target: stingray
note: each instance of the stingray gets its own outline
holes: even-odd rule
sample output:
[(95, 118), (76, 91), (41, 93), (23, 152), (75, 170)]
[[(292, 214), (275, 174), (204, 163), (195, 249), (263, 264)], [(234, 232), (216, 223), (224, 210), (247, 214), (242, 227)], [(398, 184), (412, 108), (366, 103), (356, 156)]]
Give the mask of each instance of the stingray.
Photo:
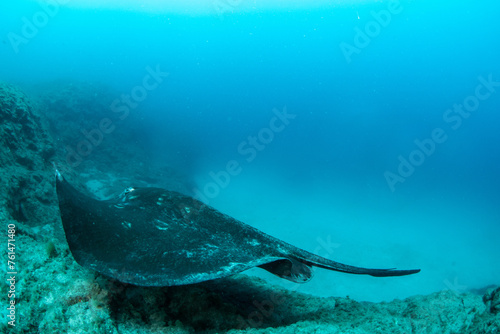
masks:
[(140, 286), (173, 286), (190, 284), (227, 277), (255, 267), (264, 269), (282, 278), (299, 283), (308, 282), (312, 276), (312, 266), (352, 274), (364, 274), (379, 277), (410, 275), (421, 270), (370, 269), (347, 265), (324, 258), (289, 244), (235, 219), (198, 200), (180, 193), (159, 188), (129, 188), (114, 198), (107, 200), (98, 200), (83, 194), (71, 185), (60, 173), (56, 171), (56, 187), (62, 221), (69, 248), (77, 263), (119, 281)]

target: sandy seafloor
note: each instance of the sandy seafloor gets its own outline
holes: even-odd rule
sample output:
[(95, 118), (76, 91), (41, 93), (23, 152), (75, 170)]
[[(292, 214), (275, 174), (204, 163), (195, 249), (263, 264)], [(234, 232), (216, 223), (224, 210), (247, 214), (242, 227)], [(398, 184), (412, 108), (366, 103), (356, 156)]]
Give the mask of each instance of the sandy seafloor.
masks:
[[(469, 286), (463, 267), (471, 268), (470, 258), (483, 267), (482, 257), (488, 255), (488, 245), (483, 245), (475, 256), (461, 254), (460, 244), (474, 242), (475, 236), (457, 241), (446, 249), (430, 240), (429, 230), (436, 232), (435, 220), (445, 216), (443, 206), (434, 208), (432, 217), (419, 216), (418, 212), (409, 218), (403, 207), (401, 215), (408, 223), (415, 222), (414, 241), (424, 250), (419, 254), (412, 245), (399, 244), (396, 237), (399, 233), (397, 222), (393, 222), (390, 236), (375, 245), (369, 241), (378, 226), (373, 218), (384, 220), (384, 198), (361, 213), (346, 204), (356, 195), (341, 187), (326, 193), (329, 183), (319, 182), (310, 190), (320, 196), (294, 199), (281, 193), (289, 190), (252, 188), (252, 180), (243, 176), (234, 180), (234, 189), (241, 187), (262, 195), (246, 197), (230, 187), (210, 204), (256, 227), (318, 254), (340, 261), (364, 266), (383, 267), (389, 258), (398, 269), (421, 264), (422, 273), (410, 277), (379, 279), (316, 270), (314, 280), (304, 285), (287, 283), (256, 270), (248, 272), (265, 278), (242, 275), (198, 285), (167, 288), (140, 288), (111, 280), (79, 266), (73, 259), (65, 242), (55, 197), (53, 162), (59, 165), (66, 176), (96, 196), (105, 197), (122, 190), (132, 182), (142, 186), (155, 185), (186, 192), (197, 182), (164, 164), (155, 164), (129, 139), (130, 133), (124, 126), (76, 168), (66, 168), (64, 143), (74, 141), (75, 129), (96, 117), (89, 111), (74, 113), (74, 118), (63, 117), (63, 112), (86, 99), (96, 88), (89, 84), (69, 85), (58, 83), (51, 89), (27, 88), (28, 94), (10, 84), (0, 84), (1, 150), (2, 222), (15, 225), (17, 261), (15, 328), (3, 321), (0, 327), (14, 333), (361, 333), (498, 333), (500, 326), (500, 290), (491, 283), (491, 276)], [(440, 259), (450, 262), (450, 251), (456, 259), (456, 271), (440, 273), (447, 279), (437, 281)], [(458, 230), (462, 220), (467, 220), (467, 208), (452, 211)], [(432, 206), (432, 198), (422, 198), (415, 206)], [(1, 296), (7, 296), (10, 285), (1, 284)], [(347, 220), (357, 224), (342, 226), (335, 222)], [(286, 212), (279, 207), (286, 207), (276, 198), (287, 198)], [(92, 98), (93, 110), (99, 110), (99, 102)], [(426, 260), (422, 254), (434, 254), (435, 258)], [(3, 319), (11, 312), (2, 307)], [(444, 229), (438, 233), (450, 235), (453, 231)], [(331, 219), (331, 225), (325, 224), (324, 217)], [(308, 222), (300, 228), (296, 221)], [(258, 179), (266, 179), (264, 170)], [(124, 141), (131, 143), (125, 146), (117, 144)], [(420, 289), (428, 286), (428, 293)], [(326, 211), (336, 214), (327, 216)]]

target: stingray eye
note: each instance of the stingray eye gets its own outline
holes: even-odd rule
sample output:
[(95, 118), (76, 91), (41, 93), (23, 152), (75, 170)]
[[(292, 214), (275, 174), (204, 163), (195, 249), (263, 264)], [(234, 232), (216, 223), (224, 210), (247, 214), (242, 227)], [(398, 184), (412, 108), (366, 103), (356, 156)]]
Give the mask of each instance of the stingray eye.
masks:
[(133, 187), (128, 187), (130, 188), (126, 188), (121, 194), (120, 192), (119, 198), (121, 198), (123, 202), (124, 201), (132, 198), (129, 198), (130, 194), (135, 190), (137, 190)]

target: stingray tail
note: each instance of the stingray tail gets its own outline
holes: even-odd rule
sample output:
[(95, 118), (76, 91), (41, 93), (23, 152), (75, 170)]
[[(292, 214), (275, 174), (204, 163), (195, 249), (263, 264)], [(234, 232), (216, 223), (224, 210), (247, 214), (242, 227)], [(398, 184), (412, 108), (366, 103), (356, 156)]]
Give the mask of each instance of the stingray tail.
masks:
[(396, 270), (395, 268), (383, 269), (374, 269), (352, 266), (333, 261), (310, 253), (305, 257), (298, 260), (308, 265), (341, 272), (353, 274), (368, 275), (379, 277), (404, 276), (414, 274), (420, 272), (420, 269), (402, 270)]

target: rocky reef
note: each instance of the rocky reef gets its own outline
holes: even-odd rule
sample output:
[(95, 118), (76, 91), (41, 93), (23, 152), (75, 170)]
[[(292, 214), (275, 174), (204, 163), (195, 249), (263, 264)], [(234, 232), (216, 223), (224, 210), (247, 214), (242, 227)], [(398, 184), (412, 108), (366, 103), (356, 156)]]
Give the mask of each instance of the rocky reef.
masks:
[(55, 210), (56, 200), (51, 179), (50, 162), (55, 152), (53, 142), (45, 128), (38, 107), (19, 89), (10, 85), (0, 83), (0, 164), (1, 168), (0, 185), (3, 190), (0, 200), (2, 208), (6, 209), (10, 217), (20, 222), (28, 222), (32, 225), (41, 225), (46, 222), (47, 215), (52, 216), (52, 224), (56, 223), (57, 210)]
[[(15, 300), (15, 327), (8, 324), (7, 300), (3, 298), (1, 332), (14, 333), (239, 333), (498, 333), (500, 329), (500, 288), (492, 287), (485, 290), (460, 293), (449, 291), (380, 303), (359, 302), (348, 298), (321, 298), (270, 285), (261, 279), (244, 275), (187, 286), (163, 288), (145, 288), (120, 283), (80, 267), (72, 258), (63, 235), (56, 202), (52, 162), (64, 167), (65, 175), (78, 176), (78, 183), (83, 184), (95, 194), (102, 188), (118, 189), (134, 178), (145, 185), (156, 183), (146, 175), (164, 173), (162, 187), (183, 187), (188, 180), (164, 166), (141, 166), (130, 161), (148, 161), (133, 140), (134, 133), (125, 125), (93, 148), (94, 152), (73, 168), (67, 164), (68, 147), (75, 149), (80, 141), (87, 140), (81, 130), (91, 131), (103, 118), (113, 96), (105, 87), (90, 85), (55, 85), (30, 98), (18, 88), (0, 83), (0, 163), (1, 169), (0, 218), (4, 227), (15, 226), (16, 261)], [(0, 294), (7, 297), (13, 284), (1, 284)], [(8, 277), (6, 267), (1, 265), (3, 277)]]

